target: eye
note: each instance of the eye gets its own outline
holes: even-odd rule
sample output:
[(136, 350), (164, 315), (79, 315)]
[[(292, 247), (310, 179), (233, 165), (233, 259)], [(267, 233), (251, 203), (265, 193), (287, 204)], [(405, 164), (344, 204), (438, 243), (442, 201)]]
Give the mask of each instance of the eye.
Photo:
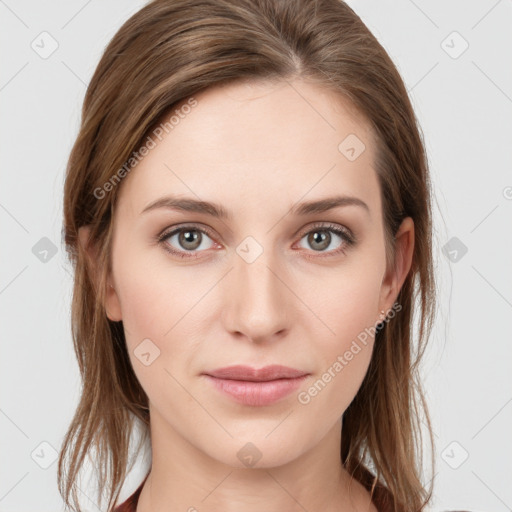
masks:
[[(195, 258), (199, 257), (197, 253), (211, 248), (220, 246), (212, 240), (212, 234), (206, 228), (191, 225), (172, 228), (157, 237), (158, 242), (162, 244), (165, 250), (170, 253), (181, 258)], [(315, 224), (313, 228), (303, 234), (301, 240), (305, 239), (307, 244), (312, 248), (313, 252), (320, 253), (327, 253), (326, 256), (334, 256), (342, 253), (345, 254), (348, 249), (356, 243), (356, 239), (350, 230), (341, 226), (330, 224)], [(336, 244), (336, 239), (342, 242), (332, 250), (327, 250), (333, 243)], [(313, 255), (307, 254), (306, 257), (323, 257), (323, 255)]]
[[(165, 232), (158, 237), (158, 242), (163, 244), (164, 249), (172, 254), (182, 258), (195, 257), (195, 252), (202, 248), (202, 250), (211, 248), (215, 245), (210, 237), (209, 231), (203, 228), (199, 228), (195, 226), (184, 226)], [(206, 238), (210, 239), (211, 244), (208, 244)]]
[[(317, 224), (302, 236), (301, 240), (305, 239), (310, 248), (312, 248), (314, 252), (326, 253), (330, 256), (342, 253), (344, 254), (356, 242), (355, 238), (349, 230), (340, 226), (329, 224)], [(333, 250), (326, 250), (330, 247), (332, 247), (333, 243), (336, 244), (336, 239), (341, 240), (341, 244), (338, 243), (338, 247)]]

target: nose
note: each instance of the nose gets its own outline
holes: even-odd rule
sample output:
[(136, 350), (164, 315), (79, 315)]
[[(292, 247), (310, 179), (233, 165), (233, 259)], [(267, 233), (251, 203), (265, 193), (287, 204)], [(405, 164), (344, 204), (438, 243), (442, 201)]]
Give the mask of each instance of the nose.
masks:
[(272, 256), (270, 250), (264, 250), (254, 261), (246, 260), (235, 253), (233, 270), (226, 276), (225, 283), (224, 298), (225, 302), (222, 311), (223, 321), (227, 330), (238, 337), (247, 339), (254, 343), (261, 343), (270, 342), (284, 335), (288, 330), (290, 318), (290, 302), (293, 296), (287, 286), (285, 273)]

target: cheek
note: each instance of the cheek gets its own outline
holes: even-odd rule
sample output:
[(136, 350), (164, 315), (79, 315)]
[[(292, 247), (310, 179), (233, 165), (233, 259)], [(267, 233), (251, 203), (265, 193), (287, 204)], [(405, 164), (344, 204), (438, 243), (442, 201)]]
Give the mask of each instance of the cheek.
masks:
[(367, 371), (371, 359), (374, 341), (375, 325), (377, 321), (381, 279), (380, 270), (374, 261), (373, 267), (361, 266), (346, 267), (333, 278), (316, 281), (315, 288), (309, 291), (311, 309), (316, 312), (322, 321), (311, 335), (315, 342), (315, 352), (319, 363), (315, 379), (311, 381), (303, 402), (314, 401), (313, 409), (332, 411), (332, 420), (341, 415), (355, 396)]
[[(368, 266), (347, 267), (334, 274), (315, 280), (314, 287), (307, 290), (308, 303), (325, 325), (323, 339), (327, 341), (327, 346), (334, 350), (339, 350), (366, 329), (374, 325), (378, 319), (379, 312), (378, 308), (381, 289), (381, 277), (380, 270), (374, 263), (373, 268)], [(332, 352), (327, 347), (327, 353)]]
[[(182, 341), (191, 339), (186, 331), (188, 303), (184, 304), (181, 294), (169, 289), (169, 284), (156, 271), (134, 271), (135, 265), (130, 268), (125, 266), (124, 271), (119, 273), (121, 306), (124, 330), (128, 352), (135, 375), (152, 403), (161, 410), (180, 405), (187, 408), (193, 407), (190, 397), (183, 392), (179, 384), (183, 379), (179, 368), (187, 368), (187, 359), (192, 348)], [(172, 282), (179, 287), (180, 283)]]
[(122, 314), (123, 324), (132, 344), (146, 337), (153, 338), (158, 345), (167, 337), (171, 335), (173, 328), (199, 298), (200, 290), (196, 290), (186, 278), (186, 272), (179, 268), (173, 270), (158, 248), (138, 249), (125, 243), (120, 245), (114, 265), (117, 286)]
[(191, 267), (172, 268), (165, 258), (148, 256), (147, 252), (123, 251), (123, 257), (116, 260), (115, 271), (116, 287), (118, 291), (127, 346), (134, 369), (142, 384), (153, 378), (154, 372), (147, 372), (139, 359), (141, 353), (149, 353), (151, 358), (158, 354), (151, 366), (166, 368), (174, 374), (182, 372), (181, 368), (187, 368), (189, 359), (196, 350), (196, 332), (201, 323), (205, 295), (219, 278), (209, 273), (200, 274)]

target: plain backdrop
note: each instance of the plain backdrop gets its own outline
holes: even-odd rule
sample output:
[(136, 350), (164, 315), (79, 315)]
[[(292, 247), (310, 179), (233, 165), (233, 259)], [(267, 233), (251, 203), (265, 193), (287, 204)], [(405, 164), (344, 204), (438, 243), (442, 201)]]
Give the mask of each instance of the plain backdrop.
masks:
[[(470, 1), (354, 0), (349, 2), (393, 58), (407, 86), (425, 138), (436, 197), (435, 219), (436, 225), (435, 259), (441, 291), (438, 318), (422, 371), (434, 425), (436, 448), (435, 497), (431, 510), (470, 510), (474, 512), (503, 512), (512, 510), (512, 339), (510, 329), (512, 314), (512, 6), (511, 0)], [(105, 46), (124, 21), (145, 3), (137, 0), (96, 0), (46, 1), (0, 0), (0, 116), (1, 164), (0, 211), (1, 246), (0, 283), (1, 337), (0, 436), (0, 512), (46, 512), (64, 510), (56, 485), (56, 457), (78, 399), (80, 381), (72, 346), (69, 323), (71, 276), (61, 239), (63, 179), (66, 161), (77, 131), (84, 92)], [(123, 490), (125, 498), (139, 485), (143, 465), (128, 479)], [(84, 504), (91, 512), (98, 510), (84, 487)]]

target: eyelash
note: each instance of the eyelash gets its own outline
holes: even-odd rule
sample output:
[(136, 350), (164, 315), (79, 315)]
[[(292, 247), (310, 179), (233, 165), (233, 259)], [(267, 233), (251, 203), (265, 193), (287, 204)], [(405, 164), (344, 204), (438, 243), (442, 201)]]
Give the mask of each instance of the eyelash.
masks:
[[(324, 224), (320, 223), (314, 225), (307, 231), (301, 234), (299, 241), (310, 233), (317, 231), (331, 231), (343, 239), (343, 243), (341, 247), (335, 250), (328, 251), (326, 256), (316, 256), (306, 255), (307, 258), (329, 257), (341, 254), (346, 254), (346, 251), (356, 244), (357, 240), (355, 236), (346, 228), (341, 228), (334, 224)], [(197, 231), (207, 235), (213, 239), (214, 237), (211, 231), (205, 228), (193, 225), (184, 225), (169, 231), (165, 231), (161, 234), (157, 236), (157, 242), (163, 245), (164, 250), (173, 255), (182, 258), (196, 259), (201, 256), (193, 256), (194, 252), (190, 251), (178, 251), (170, 247), (164, 240), (176, 234), (186, 230)], [(320, 255), (324, 251), (317, 251)]]

